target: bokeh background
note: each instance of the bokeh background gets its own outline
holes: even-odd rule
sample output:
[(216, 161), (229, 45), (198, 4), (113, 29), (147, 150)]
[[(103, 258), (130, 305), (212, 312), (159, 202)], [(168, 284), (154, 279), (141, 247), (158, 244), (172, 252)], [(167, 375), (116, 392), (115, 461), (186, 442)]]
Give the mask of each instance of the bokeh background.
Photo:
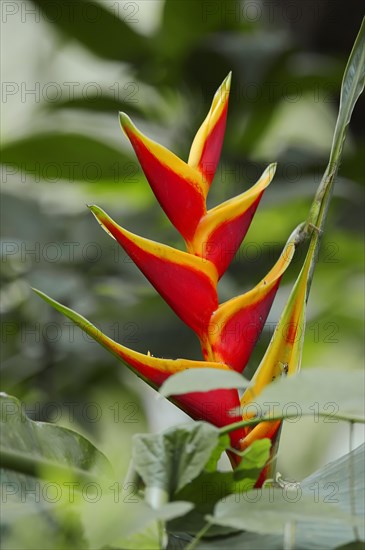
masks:
[[(200, 358), (199, 342), (167, 306), (122, 251), (100, 228), (84, 204), (96, 203), (129, 230), (182, 249), (181, 239), (158, 205), (118, 124), (118, 110), (126, 111), (144, 132), (186, 159), (193, 138), (210, 105), (213, 94), (230, 69), (234, 72), (223, 156), (208, 200), (212, 206), (252, 186), (269, 162), (278, 161), (278, 173), (264, 197), (246, 239), (219, 288), (221, 302), (253, 287), (273, 264), (292, 229), (305, 218), (328, 159), (338, 106), (341, 77), (362, 18), (361, 2), (270, 0), (229, 1), (207, 0), (108, 0), (102, 1), (23, 0), (2, 2), (2, 279), (1, 302), (2, 324), (2, 390), (21, 398), (33, 419), (56, 421), (82, 431), (124, 469), (128, 461), (131, 435), (137, 431), (158, 430), (188, 419), (185, 415), (163, 400), (110, 355), (31, 293), (33, 285), (87, 317), (111, 337), (134, 349), (166, 357)], [(303, 367), (325, 366), (344, 369), (363, 368), (363, 258), (364, 98), (355, 109), (335, 191), (310, 299)], [(348, 426), (305, 420), (285, 426), (280, 454), (280, 469), (286, 477), (297, 479), (348, 449)], [(302, 249), (285, 277), (269, 318), (246, 372), (251, 376), (260, 361), (304, 256)], [(364, 433), (358, 429), (355, 437), (360, 440)]]

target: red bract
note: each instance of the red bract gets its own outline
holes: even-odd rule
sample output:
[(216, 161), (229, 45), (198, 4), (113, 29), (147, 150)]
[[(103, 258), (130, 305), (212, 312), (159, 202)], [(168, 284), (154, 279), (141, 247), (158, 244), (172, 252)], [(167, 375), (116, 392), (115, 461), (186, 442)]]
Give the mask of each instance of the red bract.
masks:
[[(275, 164), (270, 165), (251, 189), (209, 210), (206, 207), (206, 198), (218, 164), (226, 122), (231, 77), (228, 75), (215, 95), (209, 113), (195, 136), (187, 163), (165, 148), (142, 134), (124, 113), (120, 117), (122, 127), (133, 147), (153, 191), (166, 214), (185, 240), (186, 252), (181, 251), (133, 234), (117, 224), (102, 209), (93, 205), (90, 209), (104, 229), (120, 244), (159, 293), (174, 311), (196, 334), (200, 340), (204, 361), (160, 359), (132, 351), (111, 340), (82, 317), (39, 292), (40, 296), (66, 315), (124, 362), (156, 390), (171, 375), (186, 369), (211, 367), (215, 369), (243, 371), (265, 323), (281, 279), (293, 256), (295, 247), (294, 242), (289, 240), (278, 260), (266, 276), (251, 290), (222, 304), (218, 303), (217, 282), (229, 265), (245, 236), (261, 198), (275, 173)], [(219, 427), (225, 426), (242, 419), (241, 413), (230, 414), (233, 408), (239, 411), (239, 395), (237, 390), (220, 390), (197, 392), (172, 397), (172, 401), (195, 419), (205, 420)], [(271, 437), (278, 429), (266, 423), (266, 428), (260, 425), (251, 430), (240, 428), (230, 433), (233, 448), (243, 449), (262, 432)], [(254, 394), (245, 392), (246, 397)]]

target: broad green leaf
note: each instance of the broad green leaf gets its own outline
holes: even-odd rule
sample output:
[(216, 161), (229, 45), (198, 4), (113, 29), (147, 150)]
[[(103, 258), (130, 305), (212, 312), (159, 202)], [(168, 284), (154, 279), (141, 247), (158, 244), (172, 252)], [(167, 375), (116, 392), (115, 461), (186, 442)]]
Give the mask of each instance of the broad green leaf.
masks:
[(61, 0), (55, 0), (51, 2), (45, 2), (41, 0), (32, 0), (43, 13), (45, 20), (51, 22), (63, 33), (72, 39), (76, 39), (87, 48), (100, 57), (118, 61), (133, 61), (140, 60), (149, 53), (146, 39), (134, 31), (126, 22), (130, 18), (135, 20), (138, 16), (138, 4), (130, 1), (129, 5), (117, 2), (110, 4), (110, 10), (100, 2), (85, 0), (75, 0), (70, 5)]
[(257, 489), (237, 496), (232, 495), (218, 502), (215, 508), (214, 516), (206, 517), (211, 523), (248, 531), (266, 534), (282, 534), (288, 522), (296, 522), (303, 521), (315, 523), (326, 520), (330, 522), (338, 523), (343, 526), (351, 524), (351, 516), (342, 511), (338, 506), (320, 502), (315, 502), (312, 496), (303, 494), (300, 488), (294, 488), (272, 489)]
[[(269, 457), (271, 444), (270, 439), (263, 439), (255, 442), (242, 453), (242, 457), (240, 465), (233, 471), (227, 472), (210, 471), (205, 468), (203, 472), (195, 479), (184, 487), (174, 497), (179, 500), (186, 500), (194, 503), (195, 509), (182, 519), (177, 519), (169, 523), (169, 532), (174, 532), (185, 531), (197, 533), (206, 524), (205, 515), (212, 512), (216, 502), (230, 494), (237, 493), (241, 494), (252, 489)], [(209, 531), (209, 536), (220, 535), (233, 530), (214, 526)]]
[[(184, 515), (194, 507), (190, 502), (178, 502), (168, 503), (155, 510), (142, 501), (137, 495), (132, 495), (129, 486), (123, 486), (117, 482), (111, 483), (109, 464), (104, 456), (100, 453), (84, 438), (75, 432), (54, 425), (31, 421), (26, 417), (21, 403), (14, 398), (1, 394), (2, 445), (4, 464), (10, 468), (1, 470), (3, 500), (2, 509), (2, 527), (6, 530), (5, 547), (27, 547), (24, 537), (25, 525), (32, 529), (31, 546), (44, 549), (64, 547), (70, 540), (70, 547), (84, 549), (88, 539), (90, 548), (99, 548), (109, 543), (119, 545), (121, 541), (143, 531), (154, 522), (165, 521)], [(43, 547), (44, 533), (54, 541), (55, 547), (46, 539)], [(51, 481), (43, 481), (36, 477), (38, 473)], [(22, 529), (18, 529), (21, 521)], [(15, 463), (10, 463), (12, 457)]]
[(255, 441), (243, 452), (241, 461), (236, 471), (238, 472), (242, 470), (261, 469), (264, 467), (268, 459), (271, 443), (270, 439), (264, 437), (263, 439)]
[(319, 415), (326, 417), (328, 422), (335, 422), (339, 419), (352, 420), (361, 422), (365, 421), (364, 387), (365, 377), (363, 370), (353, 370), (343, 371), (328, 369), (315, 368), (302, 371), (298, 374), (274, 382), (265, 388), (255, 401), (255, 405), (264, 415), (272, 417), (289, 415), (293, 416), (310, 415), (315, 417)]
[(136, 518), (135, 524), (128, 527), (128, 533), (141, 532), (144, 527), (141, 523), (147, 524), (153, 521), (168, 521), (176, 517), (183, 516), (193, 508), (193, 506), (190, 502), (178, 501), (173, 502), (169, 502), (156, 509), (154, 509), (144, 503), (143, 504), (145, 511), (139, 514)]
[[(354, 518), (359, 520), (357, 528), (361, 540), (365, 540), (365, 525), (363, 520), (365, 512), (365, 443), (353, 451), (330, 463), (305, 479), (301, 484), (304, 493), (321, 502), (337, 504), (344, 512), (350, 514), (354, 513)], [(312, 532), (313, 526), (300, 522), (297, 527), (297, 533), (296, 538), (301, 545), (308, 548), (334, 548), (339, 545), (352, 541), (355, 537), (353, 528), (349, 525), (330, 524), (323, 521), (319, 526), (315, 533)]]
[(199, 475), (208, 461), (219, 440), (219, 433), (217, 429), (209, 424), (201, 422), (174, 428), (158, 434), (138, 434), (134, 436), (133, 441), (132, 458), (134, 467), (142, 479), (151, 497), (151, 501), (160, 501), (167, 500), (177, 491), (181, 489)]
[(36, 476), (54, 472), (59, 475), (71, 474), (86, 479), (97, 479), (110, 473), (110, 466), (105, 456), (99, 451), (85, 438), (76, 432), (56, 425), (30, 420), (25, 414), (23, 405), (14, 397), (1, 393), (0, 398), (1, 447), (1, 459), (3, 468), (25, 475)]
[(193, 508), (193, 504), (179, 501), (166, 503), (155, 509), (147, 504), (137, 495), (131, 497), (128, 489), (127, 494), (110, 491), (97, 501), (93, 502), (84, 502), (80, 508), (85, 535), (91, 549), (97, 550), (108, 545), (119, 548), (129, 548), (133, 541), (138, 540), (137, 534), (142, 537), (143, 533), (150, 532), (157, 521), (168, 521), (186, 514)]
[(246, 387), (250, 383), (241, 375), (234, 371), (221, 370), (208, 368), (206, 369), (199, 369), (187, 370), (183, 372), (175, 374), (167, 379), (160, 388), (159, 392), (165, 397), (193, 392), (203, 392), (217, 389), (242, 388)]
[(161, 550), (160, 539), (160, 524), (154, 523), (146, 528), (143, 532), (133, 535), (125, 539), (123, 539), (121, 543), (119, 543), (118, 547), (124, 550)]
[(215, 472), (217, 468), (217, 464), (223, 452), (230, 447), (230, 439), (228, 434), (224, 434), (219, 437), (217, 446), (214, 448), (212, 453), (208, 461), (205, 466), (205, 471), (210, 472)]
[(6, 172), (7, 177), (16, 174), (20, 177), (20, 171), (25, 172), (24, 179), (27, 172), (37, 181), (45, 181), (52, 185), (62, 180), (72, 184), (76, 181), (84, 181), (92, 183), (103, 181), (110, 181), (117, 182), (123, 175), (126, 166), (132, 168), (137, 176), (138, 165), (125, 155), (123, 156), (121, 152), (100, 141), (80, 134), (70, 133), (59, 134), (55, 133), (45, 133), (24, 138), (14, 142), (4, 145), (2, 149), (2, 162), (7, 165)]
[[(294, 539), (294, 549), (299, 550), (331, 550), (348, 544), (361, 545), (363, 549), (363, 543), (353, 542), (355, 537), (354, 527), (351, 523), (352, 519), (357, 523), (356, 528), (361, 540), (365, 539), (365, 531), (363, 519), (365, 508), (365, 444), (350, 453), (328, 464), (298, 484), (298, 494), (302, 493), (300, 499), (296, 504), (299, 510), (303, 498), (310, 499), (313, 511), (321, 509), (320, 516), (311, 521), (306, 513), (295, 522)], [(202, 542), (196, 547), (200, 550), (217, 549), (227, 545), (234, 550), (281, 550), (284, 546), (283, 535), (264, 535), (245, 532), (226, 539), (220, 539), (219, 543), (209, 542), (209, 544)], [(338, 510), (344, 514), (342, 521), (327, 518), (327, 513), (322, 515), (322, 506), (331, 506), (334, 511), (334, 516), (338, 514)], [(354, 486), (352, 492), (350, 480), (353, 474)], [(250, 506), (260, 505), (260, 499), (257, 503), (251, 502)], [(355, 508), (355, 517), (351, 518), (350, 513)], [(282, 525), (289, 516), (285, 515)], [(261, 532), (264, 527), (258, 526)], [(290, 495), (289, 488), (286, 496)]]
[(316, 422), (319, 417), (324, 417), (324, 422), (330, 423), (343, 421), (365, 422), (364, 384), (365, 374), (360, 370), (339, 371), (330, 369), (312, 368), (286, 378), (274, 381), (270, 384), (254, 399), (243, 408), (233, 409), (235, 414), (243, 413), (247, 414), (252, 413), (255, 417), (249, 420), (236, 422), (220, 429), (220, 434), (225, 434), (241, 426), (257, 424), (261, 420), (272, 420), (290, 418), (299, 421), (302, 416), (313, 416)]
[(23, 405), (14, 397), (1, 393), (0, 398), (1, 443), (1, 475), (2, 503), (1, 526), (5, 535), (3, 548), (37, 548), (46, 550), (63, 547), (68, 543), (76, 549), (85, 547), (80, 521), (75, 513), (74, 504), (85, 495), (93, 499), (110, 475), (110, 466), (106, 458), (86, 439), (76, 432), (55, 425), (32, 421), (25, 415)]
[[(193, 2), (181, 0), (166, 0), (164, 7), (162, 24), (157, 37), (157, 42), (162, 54), (178, 63), (179, 59), (190, 52), (195, 43), (199, 42), (202, 36), (221, 26), (222, 20), (222, 15), (220, 6), (211, 5), (203, 0), (197, 0)], [(227, 0), (226, 10), (235, 9), (234, 1)], [(231, 18), (230, 22), (234, 22), (234, 26), (238, 27), (241, 22)]]

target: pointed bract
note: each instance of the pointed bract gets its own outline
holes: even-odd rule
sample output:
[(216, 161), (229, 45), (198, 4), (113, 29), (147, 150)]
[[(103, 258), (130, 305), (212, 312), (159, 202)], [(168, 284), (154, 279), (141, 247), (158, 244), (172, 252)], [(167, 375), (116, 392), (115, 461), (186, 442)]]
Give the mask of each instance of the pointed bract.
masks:
[(187, 164), (169, 150), (143, 135), (133, 124), (129, 117), (125, 113), (120, 113), (120, 121), (123, 129), (133, 147), (148, 181), (157, 199), (171, 222), (181, 234), (188, 243), (191, 239), (201, 218), (206, 212), (205, 198), (208, 188), (200, 172)]
[(276, 164), (270, 164), (256, 184), (247, 191), (236, 197), (208, 211), (206, 215), (202, 218), (197, 228), (189, 251), (192, 253), (209, 260), (215, 264), (220, 278), (229, 266), (249, 228), (251, 222), (264, 191), (272, 180), (275, 173)]
[(218, 299), (216, 290), (217, 278), (217, 272), (215, 266), (210, 262), (162, 244), (137, 236), (124, 229), (117, 224), (102, 210), (95, 206), (88, 206), (100, 223), (120, 244), (159, 293), (182, 320), (199, 335), (205, 332), (210, 318), (218, 305)]
[(212, 316), (208, 329), (208, 342), (204, 348), (209, 350), (205, 357), (210, 360), (213, 356), (217, 361), (222, 361), (238, 372), (242, 372), (246, 365), (264, 325), (279, 285), (282, 276), (290, 263), (295, 250), (295, 244), (290, 240), (285, 247), (279, 259), (272, 269), (258, 285), (248, 292), (222, 304)]
[[(154, 357), (150, 354), (146, 355), (132, 350), (114, 341), (104, 334), (85, 318), (77, 313), (56, 301), (40, 291), (33, 289), (40, 297), (70, 319), (86, 333), (121, 360), (141, 378), (154, 388), (158, 389), (168, 377), (175, 373), (194, 368), (212, 368), (222, 370), (229, 370), (228, 366), (221, 363), (180, 359), (173, 360)], [(179, 407), (196, 420), (205, 420), (218, 427), (222, 427), (239, 420), (239, 416), (231, 416), (230, 411), (239, 407), (239, 398), (237, 390), (224, 389), (205, 392), (197, 392), (175, 396), (172, 399)], [(231, 439), (232, 445), (237, 446), (244, 433), (242, 429), (232, 432)]]
[(210, 185), (214, 177), (221, 153), (225, 130), (231, 81), (231, 71), (216, 92), (209, 112), (197, 133), (192, 144), (189, 156), (188, 163), (191, 166), (198, 169), (202, 175), (205, 182)]

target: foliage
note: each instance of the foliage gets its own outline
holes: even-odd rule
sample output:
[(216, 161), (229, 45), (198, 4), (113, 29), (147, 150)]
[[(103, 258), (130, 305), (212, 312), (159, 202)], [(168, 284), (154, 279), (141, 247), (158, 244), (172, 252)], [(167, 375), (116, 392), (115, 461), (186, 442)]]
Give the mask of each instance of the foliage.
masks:
[[(82, 310), (121, 342), (145, 352), (148, 345), (156, 354), (176, 356), (183, 347), (187, 356), (197, 357), (198, 351), (179, 323), (152, 294), (130, 264), (112, 248), (100, 259), (99, 234), (82, 213), (83, 202), (100, 201), (137, 230), (177, 244), (176, 236), (157, 212), (129, 150), (120, 151), (114, 136), (102, 134), (112, 112), (122, 107), (143, 119), (155, 121), (154, 132), (171, 124), (170, 145), (185, 153), (192, 127), (197, 126), (212, 90), (206, 89), (232, 66), (239, 85), (230, 105), (231, 124), (221, 172), (217, 174), (222, 183), (212, 195), (212, 203), (221, 202), (232, 191), (240, 192), (241, 179), (253, 181), (265, 163), (279, 154), (279, 180), (262, 217), (255, 222), (254, 244), (259, 246), (259, 262), (251, 262), (243, 246), (220, 292), (225, 297), (242, 292), (242, 265), (248, 287), (256, 285), (258, 269), (263, 273), (294, 226), (307, 216), (308, 199), (328, 151), (328, 123), (334, 112), (310, 100), (310, 94), (338, 91), (343, 64), (337, 60), (300, 65), (292, 35), (239, 19), (224, 18), (219, 10), (206, 18), (201, 17), (205, 2), (165, 2), (161, 26), (148, 38), (109, 12), (102, 3), (75, 2), (76, 10), (96, 9), (102, 24), (94, 25), (84, 17), (67, 18), (62, 2), (34, 2), (64, 45), (73, 40), (106, 62), (113, 61), (124, 72), (125, 91), (116, 98), (106, 78), (97, 97), (74, 96), (68, 101), (43, 102), (36, 114), (41, 118), (4, 144), (3, 155), (6, 173), (4, 210), (8, 231), (2, 247), (5, 259), (4, 337), (6, 341), (4, 387), (30, 405), (37, 403), (43, 405), (32, 417), (49, 420), (48, 403), (62, 413), (62, 424), (77, 424), (77, 432), (61, 425), (30, 421), (23, 405), (13, 397), (1, 395), (3, 432), (1, 450), (4, 512), (2, 526), (3, 548), (173, 548), (222, 548), (336, 548), (364, 537), (360, 520), (364, 499), (364, 447), (358, 448), (304, 479), (300, 484), (284, 482), (280, 477), (270, 486), (251, 492), (271, 452), (269, 439), (261, 439), (242, 452), (239, 466), (233, 471), (222, 471), (216, 462), (225, 450), (231, 451), (228, 428), (219, 429), (204, 423), (185, 424), (158, 434), (135, 435), (130, 449), (131, 433), (146, 429), (140, 388), (98, 349), (30, 297), (26, 281), (45, 290), (77, 310)], [(358, 274), (362, 260), (357, 218), (358, 181), (361, 170), (359, 142), (349, 142), (336, 186), (334, 201), (337, 229), (323, 242), (308, 333), (315, 340), (334, 337), (341, 326), (341, 350), (326, 351), (324, 346), (305, 344), (304, 364), (336, 364), (343, 371), (315, 370), (272, 384), (258, 397), (257, 404), (279, 403), (276, 418), (294, 420), (287, 403), (294, 399), (301, 413), (334, 421), (363, 422), (360, 373), (352, 370), (358, 356), (357, 335), (362, 333), (358, 313)], [(340, 111), (330, 163), (321, 191), (331, 188), (349, 119), (361, 89), (364, 49), (362, 32), (345, 74)], [(296, 81), (303, 95), (293, 110), (282, 92), (243, 106), (240, 94), (253, 82), (267, 91), (271, 83)], [(183, 373), (170, 378), (160, 392), (167, 395), (193, 387), (197, 380), (184, 380)], [(216, 387), (243, 388), (247, 381), (220, 370)], [(268, 330), (253, 355), (249, 369), (256, 368), (269, 335)], [(317, 126), (307, 133), (297, 129), (311, 110)], [(301, 165), (300, 185), (292, 186), (287, 169)], [(97, 403), (102, 415), (95, 424), (85, 412), (91, 403)], [(103, 454), (79, 432), (87, 432), (110, 457), (113, 469)], [(66, 423), (64, 413), (75, 400), (83, 406), (70, 417)], [(97, 164), (97, 178), (84, 170), (93, 159)], [(243, 420), (241, 425), (273, 420), (269, 417)], [(99, 136), (84, 122), (89, 116), (94, 128), (102, 121)], [(26, 251), (30, 243), (37, 243), (32, 261)], [(309, 222), (321, 221), (314, 204)], [(107, 29), (107, 39), (94, 40), (101, 29)], [(308, 453), (315, 453), (313, 439), (307, 438)], [(23, 331), (36, 326), (33, 341)], [(187, 88), (191, 94), (192, 109), (186, 108)], [(61, 9), (62, 17), (52, 19), (52, 9)], [(125, 472), (130, 453), (133, 461), (126, 478)], [(54, 342), (44, 328), (56, 330)], [(110, 319), (122, 319), (122, 324), (110, 325)], [(274, 242), (267, 244), (267, 226)], [(71, 177), (68, 162), (76, 167)], [(181, 82), (186, 88), (176, 92)], [(50, 259), (55, 250), (58, 260)]]

